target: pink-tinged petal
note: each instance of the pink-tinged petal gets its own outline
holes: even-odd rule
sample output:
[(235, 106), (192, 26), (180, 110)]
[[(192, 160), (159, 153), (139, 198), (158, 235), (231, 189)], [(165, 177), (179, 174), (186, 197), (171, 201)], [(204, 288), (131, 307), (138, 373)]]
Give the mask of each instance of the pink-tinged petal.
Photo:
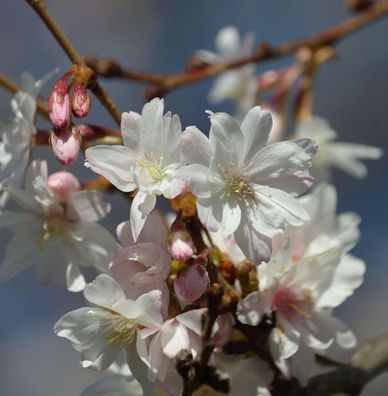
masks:
[(90, 168), (95, 172), (105, 177), (116, 187), (122, 191), (127, 192), (134, 190), (136, 187), (133, 181), (133, 175), (132, 168), (135, 155), (133, 151), (126, 147), (122, 146), (107, 146), (101, 145), (86, 149), (85, 153), (86, 159), (85, 166)]
[(106, 274), (101, 274), (91, 283), (86, 285), (84, 289), (84, 297), (91, 303), (103, 307), (111, 308), (115, 304), (126, 299), (123, 291), (118, 283), (110, 276)]
[(154, 209), (156, 202), (156, 195), (151, 193), (144, 192), (138, 191), (133, 200), (131, 205), (130, 218), (131, 228), (133, 237), (135, 241), (137, 241), (149, 214)]
[(243, 120), (241, 125), (241, 129), (244, 134), (245, 139), (244, 154), (243, 154), (245, 161), (249, 161), (255, 154), (265, 146), (268, 140), (272, 127), (272, 117), (270, 112), (266, 110), (262, 110), (259, 106), (255, 106), (247, 113)]
[[(168, 230), (166, 221), (156, 209), (149, 214), (141, 232), (138, 238), (137, 242), (152, 242), (162, 244), (160, 245), (165, 246), (167, 242)], [(130, 221), (122, 223), (117, 227), (117, 234), (120, 241), (123, 246), (127, 246), (135, 243), (131, 230)]]
[(72, 174), (68, 172), (64, 171), (60, 171), (50, 175), (47, 179), (47, 185), (50, 190), (57, 198), (61, 203), (68, 203), (72, 194), (80, 190), (81, 186), (77, 178)]
[(212, 154), (212, 151), (209, 140), (197, 127), (193, 126), (188, 126), (185, 130), (181, 136), (181, 144), (183, 155), (188, 164), (199, 164), (203, 165), (207, 167), (209, 166)]
[(139, 148), (140, 141), (141, 127), (141, 115), (135, 112), (131, 111), (132, 112), (125, 112), (122, 114), (121, 125), (121, 130), (123, 141), (125, 146), (131, 149), (132, 151), (137, 152)]
[(163, 323), (163, 318), (161, 314), (162, 304), (162, 300), (161, 298), (162, 294), (160, 290), (153, 290), (140, 296), (136, 299), (136, 303), (143, 309), (143, 314), (140, 316), (138, 318), (139, 323), (149, 328), (147, 334), (145, 334), (146, 337), (151, 334), (155, 333)]
[(77, 221), (81, 220), (86, 221), (95, 222), (107, 216), (111, 209), (111, 205), (104, 201), (102, 191), (84, 190), (75, 193), (72, 195), (67, 210), (67, 217)]
[(199, 264), (191, 265), (182, 271), (177, 278), (174, 283), (174, 290), (179, 300), (181, 300), (185, 305), (193, 302), (199, 299), (206, 291), (210, 283), (209, 277), (205, 267)]
[(64, 127), (64, 128), (52, 131), (50, 135), (50, 143), (54, 152), (55, 156), (60, 163), (64, 165), (70, 165), (74, 163), (78, 156), (81, 146), (81, 138), (80, 133), (77, 127), (70, 128)]

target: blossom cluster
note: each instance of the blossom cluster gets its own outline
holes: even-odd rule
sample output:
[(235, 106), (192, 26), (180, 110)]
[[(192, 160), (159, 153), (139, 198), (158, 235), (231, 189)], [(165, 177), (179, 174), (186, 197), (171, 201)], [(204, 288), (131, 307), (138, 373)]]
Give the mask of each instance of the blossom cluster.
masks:
[[(98, 222), (112, 210), (100, 191), (88, 189), (70, 172), (64, 171), (49, 174), (46, 161), (32, 158), (32, 144), (35, 133), (36, 96), (42, 83), (26, 77), (26, 83), (12, 101), (14, 116), (12, 123), (1, 129), (0, 154), (0, 226), (12, 232), (0, 269), (0, 281), (8, 280), (30, 265), (36, 263), (38, 277), (45, 284), (83, 293), (88, 305), (63, 315), (54, 326), (55, 334), (68, 340), (80, 356), (82, 367), (108, 371), (107, 375), (84, 391), (83, 396), (104, 395), (181, 395), (187, 379), (180, 365), (203, 361), (204, 351), (210, 351), (207, 363), (214, 371), (213, 379), (198, 386), (197, 395), (211, 388), (219, 394), (270, 395), (272, 384), (278, 378), (297, 378), (302, 385), (319, 369), (319, 356), (341, 363), (349, 362), (357, 344), (355, 335), (332, 311), (347, 299), (362, 282), (366, 264), (349, 253), (359, 239), (359, 216), (354, 213), (336, 214), (337, 194), (329, 179), (330, 166), (337, 166), (358, 177), (365, 176), (366, 169), (360, 159), (376, 159), (383, 153), (377, 147), (333, 142), (337, 135), (324, 119), (314, 116), (298, 125), (292, 139), (279, 138), (276, 111), (256, 105), (259, 86), (253, 65), (225, 73), (217, 79), (210, 95), (212, 102), (232, 98), (237, 104), (237, 115), (207, 111), (211, 129), (206, 134), (193, 125), (183, 128), (179, 116), (165, 111), (163, 99), (156, 98), (145, 104), (140, 114), (133, 111), (123, 113), (121, 123), (122, 145), (96, 145), (85, 150), (85, 166), (131, 197), (130, 217), (118, 225), (115, 237)], [(254, 39), (250, 34), (241, 41), (236, 28), (227, 27), (216, 38), (217, 53), (198, 51), (197, 56), (207, 63), (238, 57), (251, 51)], [(69, 129), (69, 97), (65, 87), (63, 99), (50, 95), (50, 115), (56, 136), (62, 128)], [(164, 215), (156, 209), (157, 200), (168, 199), (174, 212)], [(93, 282), (87, 283), (84, 267), (92, 267), (97, 275)], [(11, 197), (21, 210), (11, 210), (5, 207)], [(74, 111), (85, 117), (82, 99)]]

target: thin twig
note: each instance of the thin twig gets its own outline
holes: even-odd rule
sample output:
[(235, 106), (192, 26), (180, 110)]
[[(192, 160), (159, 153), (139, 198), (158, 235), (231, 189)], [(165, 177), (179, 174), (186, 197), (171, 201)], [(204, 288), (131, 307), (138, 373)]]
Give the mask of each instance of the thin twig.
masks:
[[(4, 75), (0, 73), (0, 86), (4, 87), (5, 89), (14, 94), (21, 90), (21, 87), (13, 81), (8, 78)], [(39, 113), (43, 116), (48, 119), (49, 118), (48, 111), (46, 103), (43, 98), (37, 97), (36, 101), (37, 103), (37, 109)]]
[[(68, 38), (64, 33), (56, 21), (47, 9), (43, 0), (25, 0), (36, 12), (45, 24), (72, 62), (82, 66), (86, 66), (83, 58), (74, 47)], [(102, 104), (107, 110), (118, 125), (121, 123), (121, 116), (120, 112), (104, 88), (97, 81), (91, 88), (92, 91)]]
[(87, 64), (94, 69), (97, 74), (107, 78), (121, 78), (135, 81), (148, 83), (153, 85), (149, 91), (149, 98), (154, 96), (161, 95), (178, 87), (194, 83), (201, 80), (216, 76), (226, 71), (266, 60), (292, 55), (302, 48), (307, 47), (314, 50), (318, 49), (322, 47), (334, 45), (349, 35), (363, 28), (372, 22), (388, 14), (388, 0), (377, 2), (362, 12), (351, 18), (325, 31), (313, 36), (289, 43), (280, 44), (279, 46), (273, 47), (266, 43), (261, 43), (253, 54), (235, 60), (209, 65), (193, 70), (181, 73), (168, 75), (161, 75), (136, 71), (123, 67), (113, 60), (107, 59), (99, 59), (92, 57), (87, 57)]

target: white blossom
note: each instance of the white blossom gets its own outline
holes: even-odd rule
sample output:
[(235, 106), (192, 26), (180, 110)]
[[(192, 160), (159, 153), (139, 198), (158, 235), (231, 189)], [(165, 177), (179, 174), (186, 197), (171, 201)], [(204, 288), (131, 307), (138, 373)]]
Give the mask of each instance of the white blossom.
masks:
[(4, 190), (4, 186), (9, 186), (19, 188), (23, 183), (24, 175), (30, 161), (31, 142), (33, 137), (36, 133), (35, 123), (36, 103), (36, 98), (42, 86), (56, 71), (45, 75), (41, 80), (35, 81), (29, 73), (22, 73), (22, 90), (16, 93), (11, 102), (11, 106), (14, 114), (12, 122), (0, 128), (0, 207), (4, 207), (8, 198), (8, 192)]
[(367, 173), (367, 167), (359, 160), (378, 159), (383, 155), (383, 150), (379, 148), (361, 144), (340, 142), (336, 141), (337, 137), (337, 133), (331, 127), (327, 121), (320, 117), (314, 116), (309, 119), (298, 126), (295, 133), (297, 138), (310, 138), (317, 142), (319, 146), (319, 150), (313, 161), (312, 173), (317, 180), (325, 181), (330, 179), (330, 167), (336, 167), (346, 172), (355, 177), (360, 178), (365, 177)]
[(54, 329), (56, 334), (67, 339), (71, 342), (74, 349), (81, 353), (81, 363), (83, 367), (89, 367), (99, 370), (108, 368), (115, 360), (120, 352), (127, 349), (132, 345), (136, 345), (137, 339), (151, 335), (158, 330), (162, 322), (162, 317), (160, 313), (160, 291), (154, 291), (144, 294), (135, 300), (127, 299), (124, 292), (116, 281), (107, 274), (100, 274), (94, 282), (85, 286), (84, 293), (86, 300), (94, 306), (80, 308), (65, 315), (55, 324)]
[[(62, 288), (66, 287), (71, 291), (79, 291), (83, 289), (85, 281), (79, 267), (93, 266), (100, 271), (107, 271), (107, 263), (117, 249), (117, 243), (108, 231), (96, 222), (107, 215), (110, 209), (110, 205), (104, 202), (101, 192), (88, 190), (65, 194), (59, 189), (50, 189), (48, 185), (47, 165), (45, 161), (33, 161), (26, 176), (26, 185), (24, 190), (9, 187), (5, 189), (25, 211), (0, 211), (0, 227), (8, 227), (14, 235), (9, 242), (6, 249), (5, 256), (0, 267), (0, 280), (4, 281), (11, 278), (24, 269), (35, 262), (37, 266), (37, 274), (42, 283)], [(67, 176), (74, 179), (78, 183), (74, 176), (66, 172)], [(62, 200), (67, 197), (66, 202)]]
[(271, 239), (288, 225), (300, 226), (308, 219), (308, 215), (302, 206), (293, 196), (304, 192), (313, 183), (308, 171), (311, 164), (311, 159), (316, 150), (314, 142), (308, 139), (281, 142), (266, 146), (272, 123), (271, 114), (255, 106), (247, 113), (240, 127), (234, 118), (224, 113), (210, 113), (211, 126), (209, 139), (195, 127), (188, 127), (182, 136), (182, 149), (189, 165), (181, 172), (186, 178), (192, 191), (197, 197), (197, 207), (200, 220), (211, 231), (220, 231), (226, 236), (233, 234), (238, 245), (247, 257), (256, 264), (269, 260), (271, 253)]
[[(217, 77), (209, 94), (209, 101), (212, 103), (218, 103), (224, 100), (232, 100), (236, 103), (238, 117), (243, 116), (249, 109), (255, 105), (255, 101), (258, 85), (255, 75), (255, 66), (250, 64), (233, 70), (230, 70)], [(196, 57), (209, 64), (232, 61), (252, 54), (254, 50), (254, 35), (251, 33), (246, 34), (241, 40), (237, 27), (229, 26), (220, 30), (216, 37), (215, 44), (217, 53), (205, 50), (200, 50), (195, 53)]]
[(179, 177), (179, 170), (184, 164), (181, 154), (180, 146), (181, 124), (178, 116), (169, 112), (163, 115), (164, 105), (163, 99), (155, 98), (144, 106), (141, 115), (135, 112), (123, 113), (122, 117), (121, 128), (124, 146), (112, 146), (102, 145), (93, 147), (86, 150), (86, 166), (105, 177), (120, 190), (127, 192), (138, 189), (132, 203), (130, 219), (134, 239), (137, 239), (148, 215), (155, 206), (157, 196), (163, 195), (167, 199), (173, 198), (180, 194), (184, 186), (184, 182)]
[[(335, 247), (318, 254), (305, 257), (297, 262), (285, 260), (289, 256), (288, 252), (279, 251), (273, 254), (270, 262), (262, 265), (258, 269), (259, 291), (251, 293), (239, 304), (237, 312), (240, 321), (250, 325), (257, 325), (265, 314), (275, 314), (275, 323), (277, 327), (272, 331), (269, 345), (274, 361), (285, 374), (289, 374), (290, 368), (288, 359), (296, 354), (302, 348), (305, 353), (302, 359), (306, 359), (308, 354), (313, 361), (314, 352), (324, 353), (333, 345), (341, 347), (354, 348), (356, 341), (352, 332), (338, 319), (331, 315), (332, 310), (344, 301), (344, 296), (349, 297), (360, 282), (344, 282), (342, 278), (336, 275), (342, 256), (342, 248)], [(348, 267), (348, 273), (354, 272), (355, 276), (359, 277), (359, 268)], [(302, 365), (298, 364), (300, 370)]]

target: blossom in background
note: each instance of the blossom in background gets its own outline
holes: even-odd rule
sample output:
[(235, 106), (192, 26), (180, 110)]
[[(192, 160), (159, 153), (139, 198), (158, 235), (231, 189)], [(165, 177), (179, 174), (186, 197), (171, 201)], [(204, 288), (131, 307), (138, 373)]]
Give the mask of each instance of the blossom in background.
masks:
[(296, 130), (295, 137), (300, 138), (310, 138), (317, 142), (319, 150), (313, 161), (312, 175), (319, 181), (330, 180), (330, 168), (335, 167), (339, 168), (353, 176), (359, 178), (365, 177), (367, 173), (367, 167), (359, 160), (372, 159), (379, 159), (383, 154), (383, 150), (376, 147), (353, 143), (345, 143), (335, 141), (337, 137), (337, 132), (332, 129), (327, 121), (320, 117), (314, 116), (299, 125)]
[[(243, 116), (249, 109), (255, 105), (255, 99), (258, 86), (255, 75), (255, 66), (250, 64), (237, 69), (228, 71), (217, 77), (209, 94), (209, 99), (211, 103), (218, 103), (224, 100), (232, 100), (236, 103), (238, 117)], [(211, 64), (231, 61), (252, 54), (254, 50), (254, 35), (250, 32), (241, 39), (237, 28), (230, 26), (220, 30), (216, 37), (215, 44), (217, 53), (205, 50), (200, 50), (196, 52), (195, 56), (206, 63)]]
[(311, 185), (313, 180), (307, 171), (317, 147), (311, 139), (303, 139), (281, 142), (265, 146), (273, 124), (270, 113), (254, 106), (247, 114), (240, 127), (234, 118), (224, 113), (210, 113), (211, 126), (209, 139), (195, 127), (187, 128), (182, 137), (182, 149), (189, 165), (181, 172), (186, 179), (193, 193), (197, 198), (197, 209), (200, 220), (211, 231), (220, 231), (226, 236), (233, 234), (238, 245), (246, 256), (257, 265), (263, 261), (268, 261), (271, 254), (271, 239), (288, 225), (300, 226), (310, 218), (302, 206), (293, 196), (305, 192)]
[(21, 91), (17, 92), (11, 101), (11, 105), (14, 115), (12, 122), (0, 128), (0, 207), (4, 207), (7, 201), (8, 196), (8, 192), (4, 190), (4, 186), (9, 186), (19, 188), (23, 183), (24, 175), (30, 160), (31, 141), (36, 132), (35, 124), (36, 102), (36, 98), (42, 86), (56, 71), (45, 75), (41, 80), (35, 81), (29, 73), (22, 73), (22, 86)]
[(95, 281), (85, 286), (84, 295), (87, 301), (94, 306), (80, 308), (70, 312), (62, 317), (54, 326), (54, 331), (58, 336), (66, 338), (71, 342), (74, 349), (81, 353), (81, 363), (83, 367), (89, 367), (99, 370), (107, 369), (115, 360), (121, 351), (129, 348), (131, 344), (136, 344), (138, 338), (146, 337), (156, 332), (162, 323), (162, 317), (160, 311), (160, 291), (152, 291), (142, 295), (135, 300), (127, 299), (124, 292), (116, 281), (107, 274), (100, 274)]
[[(303, 354), (300, 360), (311, 363), (314, 359), (314, 353), (324, 354), (327, 349), (334, 345), (340, 347), (355, 348), (356, 342), (353, 333), (338, 319), (331, 315), (331, 310), (343, 302), (345, 298), (351, 295), (360, 282), (344, 282), (336, 273), (341, 262), (342, 248), (335, 247), (318, 254), (305, 257), (298, 261), (285, 261), (285, 257), (290, 257), (288, 252), (279, 251), (274, 253), (269, 263), (264, 264), (258, 268), (259, 291), (251, 293), (239, 304), (237, 312), (238, 318), (242, 323), (254, 326), (260, 322), (264, 315), (275, 314), (275, 327), (270, 336), (270, 349), (276, 364), (286, 375), (290, 375), (290, 358), (303, 350)], [(302, 380), (307, 377), (312, 367), (310, 363), (303, 364), (299, 362), (298, 366)], [(360, 277), (359, 269), (350, 267), (348, 273), (353, 272), (354, 277)], [(338, 294), (338, 288), (343, 290)]]
[(156, 98), (144, 105), (141, 115), (135, 112), (123, 113), (121, 127), (124, 146), (112, 146), (102, 145), (93, 147), (86, 150), (86, 166), (105, 177), (120, 190), (127, 192), (138, 189), (131, 206), (130, 220), (134, 239), (137, 239), (149, 214), (155, 206), (157, 196), (161, 195), (168, 199), (173, 198), (180, 194), (184, 186), (184, 182), (179, 176), (179, 171), (184, 165), (180, 146), (181, 124), (178, 116), (169, 112), (163, 115), (164, 107), (163, 99)]
[(141, 386), (135, 378), (131, 374), (127, 376), (121, 375), (112, 375), (101, 378), (82, 392), (81, 396), (110, 396), (114, 395), (121, 396), (144, 396), (143, 390)]
[(167, 250), (167, 245), (168, 229), (164, 220), (157, 211), (153, 211), (149, 215), (139, 236), (135, 243), (129, 221), (120, 224), (117, 229), (118, 238), (123, 246), (112, 259), (109, 265), (109, 270), (111, 275), (120, 285), (126, 294), (127, 298), (134, 299), (147, 292), (154, 290), (160, 290), (161, 293), (162, 309), (163, 314), (167, 312), (169, 300), (169, 292), (166, 281), (170, 273), (170, 268), (171, 258)]
[(0, 267), (0, 280), (6, 281), (36, 261), (38, 276), (43, 283), (61, 288), (66, 287), (71, 291), (79, 291), (83, 289), (85, 281), (79, 267), (93, 266), (100, 271), (107, 271), (107, 263), (117, 249), (117, 243), (108, 231), (95, 222), (108, 215), (111, 206), (103, 201), (101, 192), (88, 190), (80, 191), (80, 185), (77, 179), (71, 174), (67, 172), (59, 172), (48, 176), (46, 161), (33, 161), (26, 175), (25, 190), (9, 187), (5, 189), (25, 211), (0, 211), (0, 226), (9, 228), (14, 235), (8, 243), (3, 261)]

